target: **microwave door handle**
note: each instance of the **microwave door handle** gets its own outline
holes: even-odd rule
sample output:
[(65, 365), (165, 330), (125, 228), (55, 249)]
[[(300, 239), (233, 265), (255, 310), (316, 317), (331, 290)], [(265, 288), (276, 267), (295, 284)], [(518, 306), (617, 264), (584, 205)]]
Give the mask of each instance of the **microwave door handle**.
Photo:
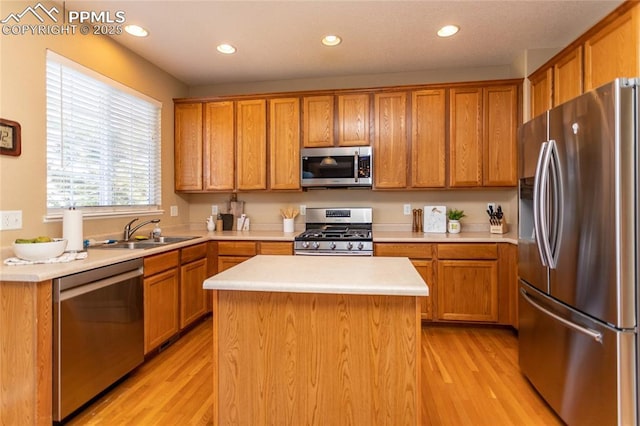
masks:
[(355, 151), (354, 160), (354, 179), (357, 184), (359, 177), (359, 175), (358, 177), (359, 171), (359, 155), (358, 151)]

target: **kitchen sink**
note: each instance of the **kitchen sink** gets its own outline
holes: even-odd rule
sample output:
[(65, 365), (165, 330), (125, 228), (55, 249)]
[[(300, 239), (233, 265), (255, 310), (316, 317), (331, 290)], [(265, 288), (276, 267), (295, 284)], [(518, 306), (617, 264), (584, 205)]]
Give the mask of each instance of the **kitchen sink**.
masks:
[(153, 239), (145, 240), (118, 241), (114, 243), (104, 244), (95, 247), (95, 248), (110, 249), (146, 249), (173, 244), (197, 238), (197, 236), (170, 236), (165, 237), (161, 237)]

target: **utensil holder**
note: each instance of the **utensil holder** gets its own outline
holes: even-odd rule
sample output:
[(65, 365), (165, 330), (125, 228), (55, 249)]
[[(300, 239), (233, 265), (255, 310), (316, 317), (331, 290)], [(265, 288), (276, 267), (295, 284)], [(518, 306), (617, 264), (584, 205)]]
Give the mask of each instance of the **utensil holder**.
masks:
[(500, 222), (500, 224), (495, 224), (497, 225), (491, 224), (490, 227), (490, 233), (495, 234), (503, 234), (507, 232), (507, 224), (504, 222)]
[(294, 218), (283, 218), (283, 232), (287, 233), (291, 233), (294, 232), (295, 227), (294, 226)]

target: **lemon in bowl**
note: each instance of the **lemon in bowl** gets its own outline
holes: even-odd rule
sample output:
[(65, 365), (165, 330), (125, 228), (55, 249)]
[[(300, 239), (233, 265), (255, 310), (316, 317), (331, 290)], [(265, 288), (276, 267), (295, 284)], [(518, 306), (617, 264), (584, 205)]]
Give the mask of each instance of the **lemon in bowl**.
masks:
[(32, 239), (17, 239), (13, 244), (13, 249), (15, 256), (21, 259), (32, 261), (41, 261), (57, 257), (64, 253), (67, 243), (67, 239), (57, 238), (39, 237)]

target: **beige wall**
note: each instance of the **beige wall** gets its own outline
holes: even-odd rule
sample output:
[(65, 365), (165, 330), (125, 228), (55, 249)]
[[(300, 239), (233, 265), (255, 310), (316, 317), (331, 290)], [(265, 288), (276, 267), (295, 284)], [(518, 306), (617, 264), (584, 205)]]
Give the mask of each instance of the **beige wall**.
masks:
[[(9, 245), (15, 238), (41, 235), (60, 236), (62, 232), (61, 222), (44, 223), (43, 218), (46, 212), (46, 154), (45, 63), (46, 49), (51, 49), (57, 53), (135, 89), (162, 102), (162, 161), (163, 167), (162, 188), (162, 206), (167, 212), (161, 216), (162, 223), (169, 224), (183, 222), (188, 215), (188, 203), (181, 197), (176, 195), (173, 190), (173, 98), (187, 96), (189, 88), (184, 84), (107, 37), (78, 35), (72, 36), (55, 35), (47, 36), (19, 35), (14, 36), (0, 35), (0, 117), (19, 122), (22, 129), (22, 155), (18, 157), (0, 156), (0, 210), (23, 210), (23, 229), (15, 231), (0, 231), (0, 247)], [(84, 220), (85, 235), (119, 232), (129, 218)], [(19, 12), (24, 9), (26, 2), (7, 2), (3, 0), (0, 4), (0, 16), (4, 17), (11, 12)], [(177, 205), (181, 214), (177, 217), (169, 217), (169, 205)]]

